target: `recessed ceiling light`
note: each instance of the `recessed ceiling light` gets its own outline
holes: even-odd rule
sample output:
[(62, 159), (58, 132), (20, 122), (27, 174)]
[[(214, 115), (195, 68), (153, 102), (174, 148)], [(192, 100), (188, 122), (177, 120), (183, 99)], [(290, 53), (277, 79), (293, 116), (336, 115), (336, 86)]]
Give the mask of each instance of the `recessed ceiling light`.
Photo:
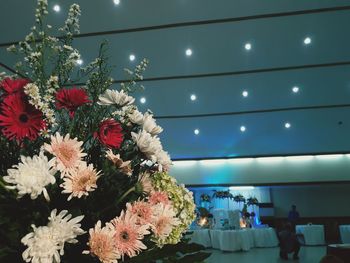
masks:
[(140, 98), (140, 102), (143, 104), (147, 103), (146, 102), (146, 98), (145, 97), (141, 97), (143, 98)]
[(198, 135), (200, 131), (198, 130), (200, 129), (195, 129), (194, 132), (195, 135)]
[(285, 128), (289, 129), (291, 126), (292, 125), (288, 122), (286, 122), (284, 126), (285, 126)]
[(307, 45), (311, 44), (312, 41), (310, 37), (306, 37), (304, 40), (304, 44)]
[(249, 94), (248, 91), (247, 92), (246, 90), (242, 92), (242, 96), (244, 97), (248, 97)]
[(83, 60), (81, 59), (77, 59), (76, 62), (78, 65), (82, 65), (83, 64)]
[(59, 12), (61, 9), (59, 5), (57, 4), (53, 6), (53, 9), (55, 12)]
[(194, 94), (193, 93), (190, 97), (191, 101), (195, 101), (196, 99), (196, 95)]
[(299, 91), (299, 87), (295, 86), (292, 88), (293, 93), (298, 93)]
[(251, 50), (252, 47), (251, 43), (246, 43), (244, 47), (246, 50)]
[(246, 127), (245, 126), (241, 126), (240, 129), (241, 132), (245, 132), (246, 131)]
[(135, 56), (134, 54), (130, 54), (129, 59), (130, 61), (134, 61), (136, 57)]
[(191, 56), (192, 54), (192, 50), (191, 49), (187, 49), (185, 53), (186, 53), (186, 56)]
[(120, 4), (120, 0), (113, 0), (113, 1), (115, 5), (119, 5)]

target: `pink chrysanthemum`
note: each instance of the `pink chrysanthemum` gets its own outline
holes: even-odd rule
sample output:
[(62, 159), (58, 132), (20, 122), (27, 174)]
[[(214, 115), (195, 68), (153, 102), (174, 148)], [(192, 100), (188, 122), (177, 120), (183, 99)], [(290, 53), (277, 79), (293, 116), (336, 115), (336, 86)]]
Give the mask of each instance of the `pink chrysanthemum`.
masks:
[(176, 213), (171, 205), (167, 205), (159, 204), (154, 207), (154, 215), (152, 223), (153, 227), (153, 231), (156, 237), (160, 239), (164, 239), (168, 236), (169, 236), (173, 229), (175, 227), (181, 223), (181, 221), (176, 217)]
[(45, 150), (55, 156), (52, 160), (56, 169), (60, 171), (62, 177), (67, 174), (75, 170), (82, 162), (82, 157), (86, 156), (86, 154), (82, 152), (81, 145), (82, 147), (83, 142), (79, 142), (76, 138), (71, 140), (68, 133), (64, 138), (57, 132), (56, 135), (51, 137), (51, 144), (45, 144)]
[(106, 263), (117, 263), (121, 256), (117, 251), (115, 245), (114, 239), (113, 238), (114, 232), (111, 228), (105, 227), (101, 228), (101, 221), (98, 221), (94, 228), (89, 230), (89, 236), (90, 234), (88, 245), (91, 248), (87, 251), (83, 251), (83, 254), (91, 254), (98, 257), (101, 262)]
[(115, 245), (119, 254), (121, 254), (123, 260), (125, 255), (129, 256), (130, 258), (135, 256), (143, 250), (148, 248), (145, 245), (141, 240), (143, 239), (145, 235), (150, 234), (149, 230), (149, 225), (137, 225), (137, 215), (132, 213), (127, 210), (126, 212), (122, 211), (121, 215), (113, 220), (112, 221), (112, 225), (114, 228), (115, 233), (114, 234), (114, 239)]
[(166, 192), (160, 191), (154, 191), (156, 192), (152, 192), (152, 193), (149, 197), (149, 202), (151, 205), (155, 205), (161, 203), (165, 205), (167, 205), (171, 204), (171, 203)]
[(100, 173), (95, 170), (92, 164), (88, 165), (84, 162), (82, 162), (79, 167), (64, 178), (64, 182), (60, 186), (64, 188), (63, 193), (70, 193), (70, 196), (68, 197), (68, 201), (75, 197), (81, 198), (83, 195), (88, 196), (89, 192), (94, 191), (97, 187), (96, 183)]
[(147, 202), (143, 201), (137, 201), (132, 204), (128, 203), (127, 204), (127, 210), (129, 210), (132, 214), (137, 215), (137, 223), (141, 225), (148, 224), (151, 222), (153, 214), (153, 210), (151, 204)]

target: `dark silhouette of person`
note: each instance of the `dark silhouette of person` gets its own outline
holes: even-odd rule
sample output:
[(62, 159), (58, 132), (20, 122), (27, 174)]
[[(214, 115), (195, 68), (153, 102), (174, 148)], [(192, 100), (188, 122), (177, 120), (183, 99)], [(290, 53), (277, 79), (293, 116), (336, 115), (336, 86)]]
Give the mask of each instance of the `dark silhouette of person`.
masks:
[(288, 215), (288, 220), (291, 224), (292, 225), (292, 229), (295, 230), (295, 227), (300, 217), (299, 213), (296, 209), (296, 205), (292, 205)]
[(280, 257), (283, 259), (288, 260), (288, 254), (293, 253), (293, 259), (299, 259), (298, 254), (300, 249), (300, 245), (298, 240), (296, 234), (293, 232), (291, 222), (290, 224), (289, 222), (285, 224), (284, 228), (280, 233), (279, 231), (280, 250)]

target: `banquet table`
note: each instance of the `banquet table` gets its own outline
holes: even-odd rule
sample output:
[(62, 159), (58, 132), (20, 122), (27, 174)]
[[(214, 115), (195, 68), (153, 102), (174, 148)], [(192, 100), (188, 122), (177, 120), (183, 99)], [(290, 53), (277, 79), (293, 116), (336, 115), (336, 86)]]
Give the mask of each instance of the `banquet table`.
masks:
[(297, 225), (296, 228), (296, 233), (298, 234), (302, 234), (304, 237), (305, 241), (305, 245), (324, 245), (325, 243), (324, 226), (322, 225)]
[(341, 239), (342, 243), (345, 244), (350, 244), (350, 225), (340, 225), (339, 228)]
[(199, 229), (197, 230), (192, 230), (193, 234), (191, 236), (191, 242), (194, 243), (200, 244), (207, 248), (212, 247), (209, 231), (209, 229)]
[(250, 237), (248, 231), (242, 230), (211, 230), (210, 233), (212, 241), (213, 248), (219, 249), (223, 251), (238, 251), (242, 250), (244, 251), (248, 251), (251, 249), (252, 245), (250, 239)]
[(250, 229), (248, 230), (252, 231), (254, 239), (254, 247), (262, 248), (271, 247), (277, 247), (279, 242), (276, 234), (275, 229), (267, 227), (269, 228), (262, 228)]
[(213, 248), (222, 250), (223, 251), (249, 251), (251, 248), (256, 247), (262, 248), (267, 247), (274, 247), (278, 246), (278, 241), (277, 236), (273, 228), (263, 228), (259, 229), (252, 229), (230, 230), (210, 230), (209, 232), (210, 234), (211, 244)]

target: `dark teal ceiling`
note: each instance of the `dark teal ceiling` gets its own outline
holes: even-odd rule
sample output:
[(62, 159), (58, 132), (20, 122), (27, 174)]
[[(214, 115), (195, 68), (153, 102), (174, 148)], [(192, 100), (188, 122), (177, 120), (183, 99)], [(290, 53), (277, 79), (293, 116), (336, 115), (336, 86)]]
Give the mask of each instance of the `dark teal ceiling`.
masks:
[[(110, 59), (117, 67), (113, 74), (114, 79), (120, 80), (124, 78), (121, 70), (125, 67), (132, 67), (145, 56), (152, 62), (144, 77), (157, 79), (144, 82), (145, 91), (134, 94), (137, 99), (145, 97), (147, 102), (138, 106), (144, 110), (149, 108), (160, 118), (159, 123), (166, 129), (161, 136), (165, 146), (173, 158), (188, 158), (309, 153), (350, 151), (350, 117), (350, 52), (350, 1), (310, 1), (280, 0), (270, 1), (248, 0), (121, 0), (120, 5), (115, 6), (112, 0), (49, 1), (50, 11), (55, 3), (62, 7), (59, 13), (51, 12), (49, 19), (54, 26), (63, 23), (69, 5), (76, 1), (82, 8), (81, 33), (112, 31), (157, 26), (161, 28), (152, 30), (146, 28), (131, 32), (123, 32), (76, 38), (75, 43), (80, 50), (84, 61), (90, 61), (96, 56), (99, 43), (106, 38), (110, 44)], [(0, 44), (21, 40), (33, 24), (35, 0), (1, 0), (0, 5)], [(12, 68), (15, 59), (7, 52), (3, 44), (0, 48), (0, 62)], [(232, 115), (201, 117), (192, 115), (206, 115), (232, 112)], [(185, 51), (188, 47), (194, 51), (192, 57), (186, 57)], [(246, 42), (253, 44), (250, 52), (243, 49)], [(309, 45), (304, 45), (303, 40), (308, 36), (313, 42)], [(293, 86), (298, 86), (301, 90), (295, 95), (291, 90)], [(204, 20), (208, 22), (188, 25), (176, 23), (198, 22)], [(239, 132), (241, 124), (247, 127), (246, 133)], [(137, 57), (133, 63), (128, 60), (131, 53)], [(243, 89), (250, 93), (246, 99), (242, 97)], [(286, 121), (293, 126), (289, 129), (283, 128)], [(198, 97), (196, 101), (189, 100), (192, 93)], [(212, 23), (218, 19), (228, 19), (222, 23)], [(192, 132), (197, 128), (201, 131), (197, 136)], [(243, 111), (254, 111), (246, 114), (237, 114)]]

